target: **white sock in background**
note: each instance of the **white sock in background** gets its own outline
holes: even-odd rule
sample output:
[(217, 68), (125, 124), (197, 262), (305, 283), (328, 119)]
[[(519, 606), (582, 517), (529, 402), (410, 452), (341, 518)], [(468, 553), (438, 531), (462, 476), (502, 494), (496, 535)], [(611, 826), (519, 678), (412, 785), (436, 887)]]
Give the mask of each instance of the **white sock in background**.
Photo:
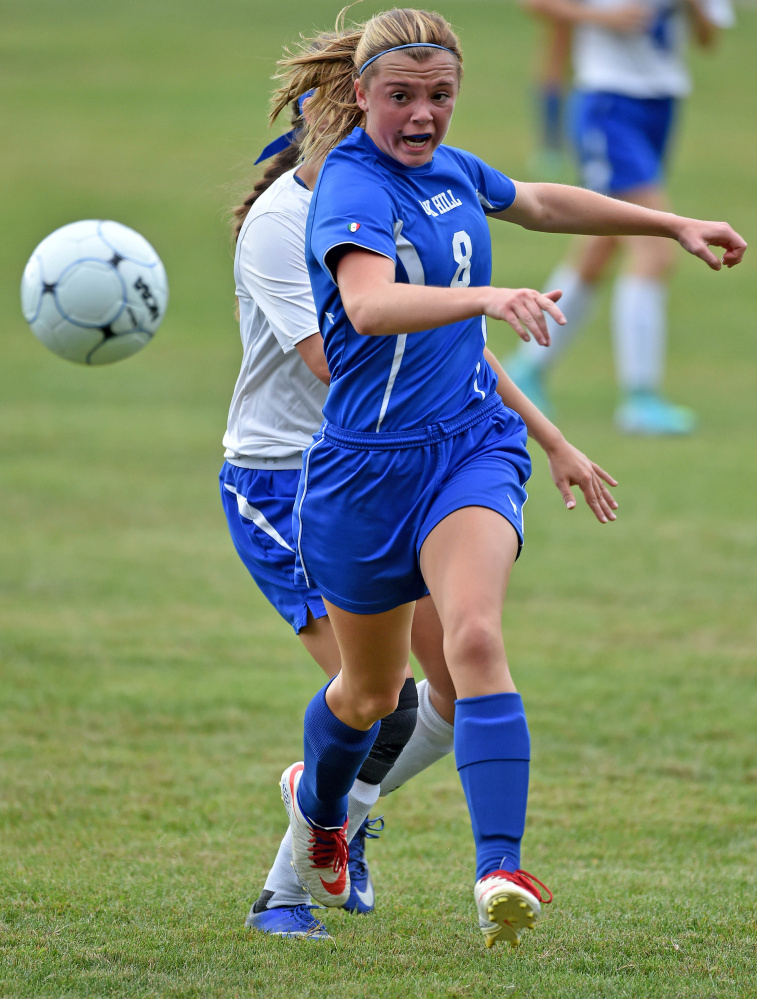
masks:
[(381, 786), (367, 783), (359, 779), (356, 779), (348, 795), (348, 826), (346, 835), (348, 843), (351, 841), (361, 824), (368, 816), (379, 797)]
[(621, 275), (615, 282), (611, 307), (612, 329), (617, 381), (621, 389), (626, 393), (646, 391), (657, 392), (663, 380), (667, 335), (667, 285), (662, 280), (631, 275)]
[(413, 734), (394, 765), (382, 783), (380, 789), (381, 796), (389, 793), (454, 750), (454, 727), (442, 718), (431, 703), (429, 694), (428, 681), (424, 679), (417, 684), (419, 704), (416, 724)]
[(545, 316), (552, 343), (549, 348), (542, 347), (533, 339), (527, 343), (521, 342), (516, 355), (518, 359), (543, 370), (552, 365), (567, 347), (576, 333), (585, 322), (595, 299), (596, 284), (584, 282), (575, 269), (562, 264), (550, 276), (544, 287), (544, 292), (559, 289), (563, 290), (563, 295), (557, 304), (568, 320), (565, 326), (558, 325), (550, 316)]

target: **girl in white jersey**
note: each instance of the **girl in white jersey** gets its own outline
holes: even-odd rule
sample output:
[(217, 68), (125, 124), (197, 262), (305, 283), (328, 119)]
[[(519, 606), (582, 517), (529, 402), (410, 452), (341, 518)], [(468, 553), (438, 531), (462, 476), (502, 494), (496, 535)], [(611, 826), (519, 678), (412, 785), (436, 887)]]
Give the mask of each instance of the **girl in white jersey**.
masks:
[(725, 265), (738, 264), (747, 245), (728, 225), (681, 218), (559, 185), (515, 183), (473, 155), (441, 145), (458, 95), (462, 59), (458, 39), (441, 16), (405, 8), (375, 16), (365, 27), (352, 63), (326, 50), (293, 56), (280, 96), (281, 105), (314, 85), (305, 159), (329, 153), (319, 174), (308, 221), (308, 265), (331, 377), (322, 427), (305, 453), (295, 509), (298, 579), (322, 594), (341, 653), (341, 672), (309, 703), (304, 719), (304, 760), (282, 774), (281, 789), (291, 825), (293, 865), (315, 900), (337, 906), (350, 894), (345, 836), (348, 791), (379, 730), (379, 720), (395, 707), (405, 676), (415, 601), (429, 589), (444, 630), (445, 659), (456, 691), (455, 754), (472, 821), (477, 859), (475, 902), (487, 946), (502, 938), (515, 944), (540, 915), (539, 881), (518, 868), (527, 800), (529, 737), (523, 709), (508, 668), (501, 631), (502, 607), (510, 571), (523, 540), (521, 509), (528, 466), (523, 422), (496, 397), (494, 375), (483, 357), (486, 317), (505, 320), (523, 337), (549, 343), (543, 312), (561, 321), (556, 294), (491, 287), (486, 214), (533, 229), (598, 234), (646, 234), (673, 237), (716, 270), (722, 265), (708, 244), (725, 247)]
[[(524, 0), (531, 10), (573, 31), (574, 97), (572, 135), (586, 187), (654, 209), (670, 210), (664, 183), (665, 160), (679, 100), (689, 94), (691, 83), (685, 60), (685, 46), (689, 34), (703, 47), (712, 46), (718, 29), (733, 24), (731, 0), (531, 0)], [(693, 411), (670, 403), (661, 396), (667, 336), (667, 290), (674, 262), (672, 245), (654, 237), (637, 237), (627, 241), (627, 259), (614, 287), (611, 321), (617, 378), (622, 395), (615, 422), (623, 432), (646, 434), (686, 434), (695, 427)], [(610, 236), (581, 241), (550, 277), (547, 286), (563, 289), (561, 305), (569, 324), (561, 330), (549, 322), (553, 345), (546, 353), (524, 344), (506, 364), (515, 381), (542, 407), (548, 406), (545, 385), (546, 375), (588, 315), (597, 287), (620, 243)]]
[[(302, 97), (295, 105), (293, 130), (269, 145), (259, 159), (276, 156), (249, 197), (235, 211), (235, 274), (244, 357), (230, 408), (225, 438), (226, 462), (221, 474), (221, 492), (233, 540), (244, 563), (268, 599), (295, 630), (310, 653), (330, 677), (339, 671), (339, 654), (320, 594), (295, 584), (291, 518), (303, 451), (320, 425), (328, 375), (305, 263), (305, 221), (318, 170), (300, 162), (299, 137)], [(441, 628), (429, 596), (417, 602), (413, 631), (413, 648), (430, 680), (420, 681), (417, 723), (403, 754), (384, 778), (383, 771), (403, 746), (396, 732), (414, 718), (412, 708), (402, 707), (383, 723), (382, 731), (393, 738), (377, 740), (351, 794), (349, 812), (358, 831), (350, 844), (351, 895), (344, 907), (362, 913), (373, 909), (373, 890), (363, 854), (365, 837), (372, 838), (371, 826), (361, 820), (373, 803), (379, 786), (385, 794), (451, 751), (455, 693), (444, 662)], [(550, 472), (569, 509), (576, 504), (570, 485), (578, 484), (599, 521), (613, 520), (616, 504), (602, 483), (615, 481), (566, 441), (509, 380), (491, 354), (488, 359), (500, 375), (498, 390), (504, 401), (523, 416), (532, 434), (548, 454)], [(287, 835), (246, 924), (265, 933), (321, 939), (328, 935), (325, 926), (311, 912), (310, 899), (291, 870), (291, 838)], [(347, 33), (340, 42), (354, 52), (360, 34)]]

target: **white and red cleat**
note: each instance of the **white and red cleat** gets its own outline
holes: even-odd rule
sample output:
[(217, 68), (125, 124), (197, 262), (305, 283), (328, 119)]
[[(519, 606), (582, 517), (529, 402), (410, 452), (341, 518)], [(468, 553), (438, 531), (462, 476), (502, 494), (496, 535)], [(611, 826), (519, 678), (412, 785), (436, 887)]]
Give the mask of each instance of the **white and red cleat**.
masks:
[(292, 865), (301, 884), (318, 903), (328, 907), (341, 907), (350, 896), (350, 881), (348, 868), (349, 852), (346, 836), (347, 820), (339, 827), (322, 827), (311, 821), (302, 810), (297, 799), (297, 790), (304, 766), (301, 761), (286, 768), (281, 778), (281, 796), (288, 814), (292, 837)]
[[(478, 911), (479, 925), (489, 949), (497, 940), (507, 940), (513, 948), (519, 945), (521, 936), (525, 929), (533, 929), (541, 914), (541, 903), (547, 904), (552, 901), (552, 893), (543, 883), (523, 870), (512, 872), (498, 870), (477, 880), (474, 890), (474, 896)], [(544, 889), (549, 897), (543, 898), (537, 885)]]

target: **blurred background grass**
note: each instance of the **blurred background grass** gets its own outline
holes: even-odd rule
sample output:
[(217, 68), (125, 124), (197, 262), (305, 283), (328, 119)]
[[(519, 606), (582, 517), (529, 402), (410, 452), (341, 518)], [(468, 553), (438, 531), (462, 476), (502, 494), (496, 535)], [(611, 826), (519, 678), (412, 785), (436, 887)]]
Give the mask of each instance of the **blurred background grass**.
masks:
[[(254, 158), (270, 136), (263, 120), (275, 58), (300, 30), (331, 26), (338, 8), (324, 2), (0, 0), (0, 517), (0, 950), (0, 996), (321, 994), (339, 980), (344, 995), (755, 996), (755, 621), (754, 427), (757, 415), (753, 264), (719, 275), (682, 254), (672, 295), (669, 393), (700, 413), (701, 431), (682, 441), (623, 439), (611, 427), (614, 390), (605, 306), (555, 376), (559, 422), (570, 439), (621, 479), (619, 523), (600, 528), (585, 509), (566, 514), (538, 453), (527, 513), (528, 545), (512, 582), (504, 623), (509, 654), (528, 705), (534, 744), (533, 791), (524, 862), (557, 891), (554, 909), (520, 954), (483, 953), (469, 897), (472, 845), (462, 797), (449, 759), (387, 802), (388, 832), (372, 852), (380, 908), (365, 921), (328, 915), (338, 946), (308, 949), (244, 936), (241, 925), (284, 827), (275, 784), (281, 768), (300, 755), (302, 710), (321, 678), (289, 631), (257, 593), (231, 547), (217, 496), (220, 440), (240, 359), (226, 212), (249, 188)], [(25, 261), (40, 239), (60, 224), (86, 217), (114, 218), (141, 231), (160, 252), (168, 271), (172, 298), (164, 326), (144, 353), (109, 368), (86, 370), (57, 359), (36, 342), (21, 318), (17, 290)], [(728, 219), (749, 239), (756, 227), (757, 10), (749, 6), (713, 56), (694, 56), (696, 91), (683, 117), (670, 188), (680, 213)], [(534, 144), (529, 81), (535, 29), (513, 2), (462, 0), (435, 5), (460, 29), (466, 57), (464, 86), (449, 139), (519, 178)], [(539, 286), (563, 252), (566, 239), (495, 225), (495, 281)], [(513, 333), (491, 323), (494, 351), (512, 347)], [(365, 2), (355, 14), (365, 18), (383, 5)]]

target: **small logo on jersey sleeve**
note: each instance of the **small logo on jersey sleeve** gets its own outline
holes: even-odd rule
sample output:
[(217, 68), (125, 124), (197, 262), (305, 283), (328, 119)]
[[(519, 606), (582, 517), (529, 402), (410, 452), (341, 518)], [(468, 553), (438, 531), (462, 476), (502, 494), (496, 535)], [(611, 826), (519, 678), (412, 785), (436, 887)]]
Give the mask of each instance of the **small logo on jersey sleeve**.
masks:
[(358, 231), (361, 225), (360, 223), (356, 222), (352, 222), (348, 224), (348, 232), (354, 233)]

